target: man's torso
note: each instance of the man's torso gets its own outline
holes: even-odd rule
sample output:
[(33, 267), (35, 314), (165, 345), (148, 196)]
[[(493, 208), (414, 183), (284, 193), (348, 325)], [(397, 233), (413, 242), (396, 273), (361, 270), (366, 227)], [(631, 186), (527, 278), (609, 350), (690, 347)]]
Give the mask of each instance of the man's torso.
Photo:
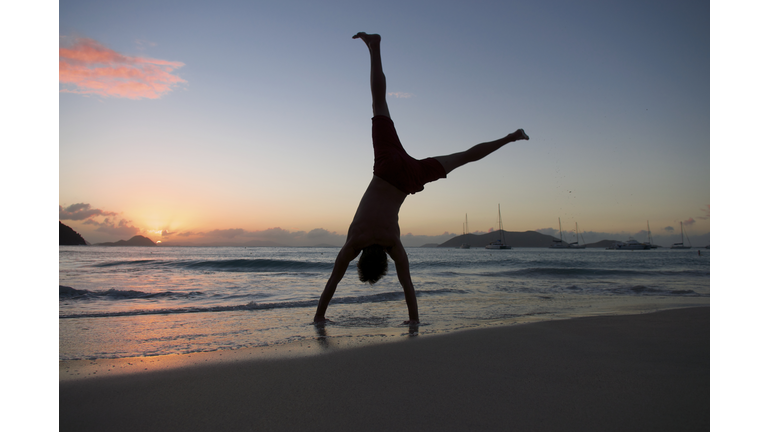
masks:
[(400, 232), (398, 221), (399, 210), (407, 195), (389, 183), (373, 175), (372, 180), (362, 198), (349, 228), (347, 242), (357, 250), (373, 244), (378, 244), (389, 248), (399, 242)]

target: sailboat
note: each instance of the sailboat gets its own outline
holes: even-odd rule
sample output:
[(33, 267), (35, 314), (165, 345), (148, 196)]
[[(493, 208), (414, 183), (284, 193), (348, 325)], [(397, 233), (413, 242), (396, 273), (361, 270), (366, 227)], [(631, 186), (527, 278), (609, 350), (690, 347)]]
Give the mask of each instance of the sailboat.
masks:
[[(467, 215), (465, 212), (465, 220), (463, 232), (464, 235), (469, 234), (468, 227), (468, 222)], [(462, 243), (460, 247), (460, 249), (470, 249), (470, 247), (471, 247), (469, 243)]]
[(498, 212), (499, 228), (500, 236), (499, 240), (494, 241), (484, 247), (487, 249), (511, 249), (511, 246), (507, 245), (505, 242), (503, 227), (500, 210), (500, 205), (499, 203)]
[(558, 218), (560, 233), (560, 239), (553, 239), (552, 243), (549, 247), (549, 248), (560, 249), (564, 249), (569, 247), (569, 245), (562, 240), (562, 228), (560, 218)]
[(652, 239), (649, 223), (649, 221), (647, 221), (648, 235), (648, 242), (642, 243), (645, 245), (649, 246), (649, 248), (654, 249), (658, 248), (658, 246), (653, 244)]
[[(684, 233), (683, 224), (684, 223), (680, 222), (681, 228), (681, 242), (679, 243), (675, 243), (669, 248), (674, 249), (691, 249), (691, 246), (685, 246), (684, 243), (684, 237), (683, 239)], [(690, 245), (690, 241), (689, 239), (689, 243)]]
[[(576, 242), (568, 243), (568, 247), (572, 249), (584, 249), (586, 248), (586, 244), (579, 244), (578, 239), (579, 238), (578, 223), (576, 223)], [(583, 242), (583, 238), (582, 236), (582, 240)]]

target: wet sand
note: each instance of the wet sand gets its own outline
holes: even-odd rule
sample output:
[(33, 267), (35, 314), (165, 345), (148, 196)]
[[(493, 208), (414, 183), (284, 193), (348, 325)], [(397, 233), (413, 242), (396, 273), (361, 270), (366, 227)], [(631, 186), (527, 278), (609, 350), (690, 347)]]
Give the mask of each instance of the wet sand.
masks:
[(387, 431), (408, 429), (431, 431), (561, 430), (576, 431), (614, 430), (663, 431), (708, 430), (710, 413), (709, 307), (701, 307), (635, 315), (581, 318), (467, 331), (342, 350), (311, 356), (257, 359), (245, 354), (214, 362), (220, 353), (142, 359), (160, 366), (129, 365), (140, 372), (80, 379), (60, 378), (59, 391), (60, 431), (123, 430)]

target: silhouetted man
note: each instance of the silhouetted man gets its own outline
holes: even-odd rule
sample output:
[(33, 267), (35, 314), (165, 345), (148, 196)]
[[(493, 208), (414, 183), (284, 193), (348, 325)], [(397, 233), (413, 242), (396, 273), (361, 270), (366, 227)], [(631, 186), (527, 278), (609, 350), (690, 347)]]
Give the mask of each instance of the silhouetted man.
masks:
[(403, 324), (417, 324), (419, 319), (416, 295), (410, 276), (408, 257), (401, 242), (398, 215), (401, 206), (408, 194), (414, 194), (424, 189), (424, 184), (446, 177), (449, 172), (462, 165), (481, 159), (510, 142), (530, 139), (522, 129), (495, 141), (478, 144), (463, 152), (419, 160), (410, 157), (400, 143), (386, 103), (386, 82), (382, 67), (380, 52), (380, 35), (361, 33), (352, 37), (364, 41), (369, 49), (371, 61), (371, 88), (373, 104), (373, 126), (374, 168), (373, 177), (361, 200), (349, 229), (346, 241), (336, 259), (332, 273), (320, 298), (314, 319), (315, 323), (326, 322), (325, 313), (329, 303), (350, 262), (362, 252), (358, 265), (358, 274), (361, 281), (373, 284), (385, 274), (388, 268), (387, 254), (393, 259), (399, 281), (403, 288), (410, 319)]

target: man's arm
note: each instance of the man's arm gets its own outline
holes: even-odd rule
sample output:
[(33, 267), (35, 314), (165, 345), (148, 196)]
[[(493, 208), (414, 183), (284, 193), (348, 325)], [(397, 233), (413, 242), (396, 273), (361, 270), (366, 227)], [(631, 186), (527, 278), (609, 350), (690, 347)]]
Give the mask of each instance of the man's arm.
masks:
[(326, 322), (325, 313), (330, 301), (334, 295), (337, 285), (343, 278), (350, 262), (360, 253), (356, 251), (347, 242), (342, 248), (337, 256), (332, 273), (320, 297), (316, 313), (314, 318), (314, 322)]
[(395, 263), (398, 279), (403, 288), (409, 315), (409, 321), (405, 321), (404, 324), (419, 324), (419, 319), (418, 308), (415, 290), (411, 281), (408, 258), (404, 248), (399, 240), (397, 244), (392, 247), (390, 251), (390, 255)]

